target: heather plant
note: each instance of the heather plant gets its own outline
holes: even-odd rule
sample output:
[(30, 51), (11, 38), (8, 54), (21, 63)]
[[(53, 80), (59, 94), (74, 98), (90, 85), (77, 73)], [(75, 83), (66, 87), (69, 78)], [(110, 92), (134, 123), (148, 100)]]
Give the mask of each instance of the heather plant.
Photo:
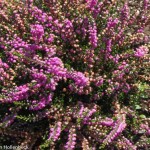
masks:
[(129, 150), (141, 149), (146, 150), (150, 148), (150, 142), (149, 137), (150, 133), (149, 102), (149, 59), (150, 37), (147, 29), (149, 26), (149, 13), (150, 5), (148, 0), (133, 1), (115, 0), (48, 0), (30, 0), (26, 1), (8, 0), (1, 0), (0, 3), (0, 135), (0, 145), (18, 145), (32, 149), (54, 149), (71, 150), (75, 149), (92, 150), (102, 150), (106, 149)]

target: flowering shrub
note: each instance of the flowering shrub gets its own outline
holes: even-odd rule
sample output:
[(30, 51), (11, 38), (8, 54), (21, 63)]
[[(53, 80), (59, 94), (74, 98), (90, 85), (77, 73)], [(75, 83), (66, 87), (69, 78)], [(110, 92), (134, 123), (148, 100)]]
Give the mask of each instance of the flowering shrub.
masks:
[(149, 21), (149, 11), (150, 6), (147, 0), (134, 1), (96, 0), (66, 0), (50, 1), (46, 0), (32, 1), (1, 0), (0, 5), (0, 83), (0, 144), (5, 145), (15, 145), (26, 146), (30, 149), (64, 149), (68, 150), (77, 149), (89, 150), (116, 149), (120, 150), (125, 149), (150, 149), (150, 144), (149, 137), (150, 132), (149, 115), (149, 72), (148, 68), (149, 62), (149, 36), (146, 31)]

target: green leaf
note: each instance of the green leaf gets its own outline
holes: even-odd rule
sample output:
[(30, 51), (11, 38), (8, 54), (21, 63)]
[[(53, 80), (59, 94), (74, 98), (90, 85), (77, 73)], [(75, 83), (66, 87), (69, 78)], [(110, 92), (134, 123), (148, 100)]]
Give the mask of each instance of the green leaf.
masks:
[(141, 109), (140, 105), (135, 105), (135, 108), (136, 110)]
[(140, 114), (140, 118), (145, 119), (146, 117), (146, 116), (142, 114), (141, 116)]

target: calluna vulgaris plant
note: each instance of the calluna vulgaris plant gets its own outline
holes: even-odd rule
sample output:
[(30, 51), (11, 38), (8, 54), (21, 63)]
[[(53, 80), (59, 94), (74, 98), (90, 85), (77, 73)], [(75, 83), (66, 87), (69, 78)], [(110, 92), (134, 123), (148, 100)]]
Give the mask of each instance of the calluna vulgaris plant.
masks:
[(30, 0), (26, 1), (12, 0), (0, 0), (0, 145), (18, 145), (34, 149), (71, 150), (75, 149), (92, 150), (123, 150), (146, 150), (150, 149), (150, 122), (149, 113), (150, 109), (149, 104), (149, 83), (150, 79), (149, 74), (149, 58), (150, 38), (148, 29), (150, 21), (149, 15), (150, 5), (148, 0), (53, 0)]

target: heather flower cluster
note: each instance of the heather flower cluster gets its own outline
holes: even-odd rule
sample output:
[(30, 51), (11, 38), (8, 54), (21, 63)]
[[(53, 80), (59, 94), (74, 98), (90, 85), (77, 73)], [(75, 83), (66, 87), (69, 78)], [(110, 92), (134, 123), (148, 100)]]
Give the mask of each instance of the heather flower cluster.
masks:
[(32, 36), (34, 41), (38, 41), (42, 40), (42, 38), (44, 34), (44, 30), (42, 25), (36, 24), (35, 25), (31, 25), (31, 34)]
[(58, 139), (61, 132), (61, 122), (58, 122), (55, 128), (51, 128), (51, 132), (49, 138), (50, 141), (52, 139), (54, 141), (56, 141)]
[(137, 47), (135, 54), (134, 55), (139, 58), (143, 57), (147, 54), (148, 54), (149, 49), (146, 47), (142, 46), (138, 48)]
[(0, 143), (4, 145), (8, 143), (15, 145), (25, 146), (30, 149), (41, 150), (51, 149), (54, 150), (74, 150), (78, 149), (89, 150), (102, 150), (106, 149), (126, 150), (131, 149), (136, 150), (146, 150), (150, 149), (150, 143), (149, 138), (150, 132), (149, 103), (150, 93), (149, 61), (150, 38), (149, 31), (149, 15), (150, 5), (148, 0), (141, 0), (137, 2), (136, 0), (121, 1), (111, 0), (48, 0), (22, 0), (18, 1), (14, 0), (1, 0), (0, 3)]
[(75, 127), (73, 127), (69, 130), (69, 134), (68, 141), (65, 146), (66, 149), (69, 150), (73, 150), (75, 147), (76, 142), (76, 138)]

